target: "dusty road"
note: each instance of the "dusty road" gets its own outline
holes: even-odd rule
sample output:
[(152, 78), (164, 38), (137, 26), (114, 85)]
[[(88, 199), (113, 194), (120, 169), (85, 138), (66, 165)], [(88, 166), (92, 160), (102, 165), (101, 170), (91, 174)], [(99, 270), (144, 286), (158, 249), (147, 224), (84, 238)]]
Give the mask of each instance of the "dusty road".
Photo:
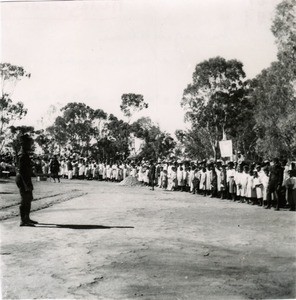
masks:
[(1, 293), (3, 299), (178, 299), (261, 299), (296, 298), (296, 264), (295, 241), (296, 216), (295, 212), (265, 210), (258, 207), (178, 192), (168, 192), (157, 189), (154, 192), (145, 187), (124, 187), (113, 183), (70, 181), (62, 183), (39, 182), (35, 184), (35, 197), (40, 198), (33, 203), (33, 209), (43, 208), (32, 213), (32, 218), (46, 224), (35, 228), (19, 227), (19, 217), (14, 217), (17, 213), (17, 192), (12, 182), (0, 185), (1, 207), (0, 221), (1, 237)]

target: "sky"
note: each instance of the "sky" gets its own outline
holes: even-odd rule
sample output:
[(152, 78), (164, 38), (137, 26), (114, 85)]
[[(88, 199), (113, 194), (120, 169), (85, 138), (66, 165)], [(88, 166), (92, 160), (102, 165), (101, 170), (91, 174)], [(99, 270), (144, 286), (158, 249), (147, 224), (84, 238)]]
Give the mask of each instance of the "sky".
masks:
[(177, 129), (184, 129), (184, 112), (180, 105), (183, 91), (192, 79), (192, 75), (197, 64), (212, 57), (221, 56), (227, 59), (239, 59), (243, 64), (248, 78), (254, 77), (276, 60), (277, 47), (270, 29), (276, 6), (281, 0), (143, 0), (125, 1), (108, 0), (104, 1), (65, 1), (1, 2), (1, 61), (22, 66), (32, 75), (30, 79), (25, 78), (17, 83), (12, 96), (14, 101), (22, 101), (28, 110), (27, 116), (22, 120), (22, 124), (36, 126), (41, 117), (45, 117), (51, 104), (60, 107), (70, 102), (83, 102), (95, 109), (99, 108), (120, 118), (124, 118), (120, 110), (121, 94), (132, 93), (142, 94), (150, 107), (134, 117), (148, 116), (159, 125), (162, 130), (172, 133)]

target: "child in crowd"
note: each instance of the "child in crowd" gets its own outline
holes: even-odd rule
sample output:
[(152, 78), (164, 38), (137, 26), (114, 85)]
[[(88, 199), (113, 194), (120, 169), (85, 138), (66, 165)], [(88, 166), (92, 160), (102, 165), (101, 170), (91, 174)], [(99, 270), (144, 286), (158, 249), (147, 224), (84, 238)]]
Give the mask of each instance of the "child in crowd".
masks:
[(285, 185), (288, 192), (288, 202), (290, 206), (290, 211), (295, 211), (296, 203), (296, 169), (292, 169), (294, 170), (290, 170), (289, 173), (290, 177), (285, 180)]
[(207, 171), (205, 167), (203, 167), (200, 174), (200, 182), (199, 189), (204, 196), (206, 196), (206, 183)]
[(267, 189), (269, 181), (269, 171), (268, 167), (265, 167), (263, 170), (263, 172), (261, 176), (262, 189), (263, 199), (263, 206), (267, 205)]
[(253, 188), (256, 192), (256, 199), (258, 205), (263, 206), (263, 186), (261, 180), (257, 171), (254, 171)]
[(199, 187), (199, 171), (196, 167), (194, 171), (194, 176), (192, 182), (193, 188), (192, 192), (193, 194), (198, 193)]
[(168, 181), (168, 185), (167, 190), (172, 191), (176, 190), (177, 188), (177, 175), (176, 168), (173, 166), (171, 169), (170, 176), (169, 174)]
[(235, 171), (233, 162), (229, 162), (228, 167), (227, 174), (226, 172), (227, 180), (227, 185), (228, 189), (229, 197), (231, 200), (235, 201), (236, 192), (235, 187), (235, 181), (234, 179), (235, 175)]
[(180, 165), (177, 170), (177, 180), (178, 190), (179, 190), (183, 191), (184, 187), (183, 169), (182, 165), (181, 167)]
[(250, 168), (249, 173), (247, 179), (246, 193), (247, 203), (251, 203), (253, 205), (255, 204), (256, 198), (256, 191), (254, 187), (254, 172), (253, 168)]
[(238, 164), (236, 169), (234, 177), (236, 188), (236, 197), (238, 201), (241, 201), (242, 191), (242, 186), (241, 182), (242, 176), (242, 168), (241, 164)]
[(217, 176), (215, 168), (213, 164), (212, 163), (210, 167), (211, 171), (210, 175), (211, 177), (211, 196), (210, 196), (211, 198), (216, 197), (217, 193)]
[(221, 199), (226, 199), (227, 197), (227, 180), (226, 165), (222, 165), (221, 172)]
[(240, 178), (241, 190), (241, 201), (242, 203), (247, 202), (247, 185), (249, 174), (249, 168), (248, 166), (244, 166), (243, 169), (243, 171)]
[(165, 189), (167, 189), (168, 185), (168, 172), (167, 170), (163, 170), (163, 175), (161, 185), (162, 183), (162, 188)]
[(207, 167), (206, 172), (205, 189), (205, 193), (206, 195), (210, 195), (211, 194), (212, 186), (211, 187), (212, 175), (211, 164), (208, 164)]

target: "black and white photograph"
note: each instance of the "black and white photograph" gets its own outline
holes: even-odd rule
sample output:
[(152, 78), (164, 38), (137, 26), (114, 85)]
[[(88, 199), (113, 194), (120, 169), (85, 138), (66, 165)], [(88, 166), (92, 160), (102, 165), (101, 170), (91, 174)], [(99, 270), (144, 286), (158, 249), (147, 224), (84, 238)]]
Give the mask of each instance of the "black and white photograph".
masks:
[(0, 299), (199, 300), (296, 299), (296, 5), (296, 0), (0, 0), (0, 264)]

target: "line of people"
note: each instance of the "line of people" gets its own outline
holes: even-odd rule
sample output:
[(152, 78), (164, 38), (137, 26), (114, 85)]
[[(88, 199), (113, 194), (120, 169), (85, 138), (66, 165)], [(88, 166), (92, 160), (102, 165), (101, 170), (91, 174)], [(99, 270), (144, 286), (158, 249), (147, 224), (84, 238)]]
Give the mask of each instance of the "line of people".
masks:
[(250, 163), (242, 161), (225, 163), (221, 160), (214, 162), (191, 162), (187, 161), (183, 162), (165, 161), (151, 162), (143, 161), (137, 164), (125, 162), (107, 163), (99, 162), (92, 159), (80, 158), (75, 159), (67, 158), (59, 160), (56, 155), (51, 160), (46, 161), (39, 158), (35, 159), (34, 168), (36, 174), (46, 174), (54, 180), (59, 178), (96, 180), (100, 180), (120, 182), (128, 176), (132, 176), (136, 178), (145, 185), (150, 186), (154, 189), (154, 186), (171, 191), (185, 191), (206, 196), (226, 199), (260, 205), (266, 208), (270, 208), (274, 206), (276, 210), (289, 205), (291, 210), (295, 210), (296, 194), (295, 163), (288, 163), (275, 158), (272, 162), (266, 161), (260, 164)]
[(276, 210), (289, 204), (290, 210), (295, 211), (296, 195), (296, 172), (295, 163), (287, 163), (276, 158), (271, 162), (266, 162), (262, 165), (240, 161), (226, 164), (221, 161), (207, 163), (206, 161), (200, 162), (188, 162), (158, 161), (156, 165), (153, 161), (138, 163), (107, 163), (97, 162), (93, 159), (83, 158), (74, 159), (70, 157), (59, 161), (56, 155), (50, 160), (40, 157), (31, 158), (33, 141), (30, 136), (25, 135), (20, 138), (21, 148), (17, 161), (17, 165), (9, 165), (9, 157), (5, 157), (4, 163), (1, 158), (1, 168), (14, 167), (17, 171), (15, 180), (21, 196), (20, 208), (21, 226), (27, 226), (34, 227), (38, 222), (30, 219), (31, 204), (33, 197), (33, 186), (31, 178), (33, 173), (37, 176), (51, 177), (60, 181), (60, 176), (67, 177), (70, 181), (74, 176), (80, 179), (90, 179), (120, 181), (128, 176), (132, 176), (154, 189), (154, 186), (172, 191), (177, 190), (199, 193), (205, 196), (216, 197), (261, 205), (268, 209), (275, 205)]
[(206, 161), (195, 164), (190, 163), (168, 164), (157, 164), (155, 169), (156, 171), (155, 180), (152, 184), (164, 189), (185, 191), (206, 196), (215, 197), (237, 201), (260, 205), (268, 209), (274, 206), (276, 210), (289, 205), (291, 210), (295, 210), (296, 196), (296, 175), (295, 164), (282, 161), (276, 158), (271, 162), (265, 162), (264, 164), (227, 162), (229, 163), (225, 164), (221, 161), (207, 163)]

